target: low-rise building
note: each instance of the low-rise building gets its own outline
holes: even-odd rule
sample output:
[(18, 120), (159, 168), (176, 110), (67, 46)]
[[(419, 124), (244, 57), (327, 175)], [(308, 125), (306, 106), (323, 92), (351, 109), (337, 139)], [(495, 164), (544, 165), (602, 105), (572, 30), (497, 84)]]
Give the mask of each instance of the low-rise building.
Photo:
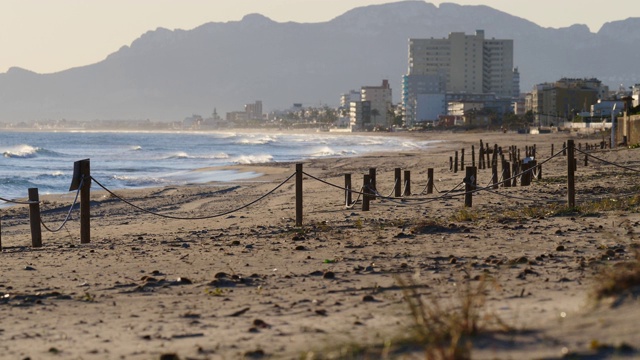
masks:
[(532, 92), (526, 96), (525, 105), (525, 111), (531, 111), (534, 115), (534, 122), (539, 125), (544, 126), (553, 125), (563, 121), (569, 121), (573, 119), (576, 114), (589, 111), (591, 106), (606, 98), (609, 90), (607, 86), (603, 85), (601, 81), (595, 78), (563, 78), (553, 83), (545, 83), (534, 86)]

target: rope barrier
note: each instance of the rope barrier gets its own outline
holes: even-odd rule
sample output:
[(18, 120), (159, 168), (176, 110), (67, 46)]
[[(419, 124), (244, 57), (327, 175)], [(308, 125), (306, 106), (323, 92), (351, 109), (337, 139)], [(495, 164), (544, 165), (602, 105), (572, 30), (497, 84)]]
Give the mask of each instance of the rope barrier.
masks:
[(37, 204), (40, 202), (32, 201), (23, 201), (6, 199), (2, 197), (0, 197), (0, 201), (5, 201), (3, 202), (9, 203), (23, 205), (32, 205)]
[(270, 191), (253, 201), (235, 209), (218, 214), (214, 215), (198, 217), (182, 217), (162, 214), (145, 209), (136, 205), (114, 193), (103, 185), (92, 176), (91, 179), (99, 186), (106, 191), (112, 196), (122, 201), (126, 204), (138, 210), (148, 214), (165, 218), (179, 220), (203, 220), (215, 218), (231, 214), (246, 208), (260, 201), (273, 193), (287, 182), (297, 174), (295, 172), (286, 179)]
[(587, 156), (593, 158), (606, 164), (612, 165), (623, 169), (635, 172), (640, 172), (640, 170), (621, 165), (602, 159), (586, 152), (576, 149), (574, 150), (576, 151), (586, 155)]
[(354, 200), (351, 204), (347, 204), (347, 196), (345, 193), (345, 208), (348, 209), (350, 209), (354, 207), (361, 197), (363, 193), (363, 191), (362, 193), (363, 187), (361, 187), (360, 192), (359, 190), (358, 196), (355, 201)]
[(407, 187), (409, 184), (409, 182), (405, 180), (404, 182), (404, 186), (401, 190), (401, 195), (404, 197), (406, 193)]
[(398, 179), (397, 179), (394, 181), (394, 185), (392, 190), (388, 196), (386, 197), (391, 197), (395, 192), (395, 188), (398, 183)]
[(362, 191), (362, 187), (360, 191), (355, 191), (351, 189), (337, 185), (334, 184), (316, 177), (307, 173), (303, 171), (303, 174), (309, 177), (310, 178), (325, 184), (341, 190), (344, 191), (348, 191), (352, 193), (353, 194), (357, 194), (360, 196), (365, 194)]
[(42, 218), (41, 216), (40, 218), (40, 222), (45, 229), (50, 232), (55, 233), (60, 231), (67, 223), (70, 219), (73, 209), (77, 203), (78, 198), (82, 187), (84, 182), (84, 178), (82, 178), (79, 186), (78, 187), (74, 200), (68, 211), (66, 216), (62, 223), (58, 228), (54, 230), (48, 227), (44, 222)]
[[(385, 200), (396, 204), (405, 206), (414, 205), (420, 205), (427, 204), (434, 201), (447, 199), (458, 195), (447, 195), (454, 191), (464, 183), (463, 181), (457, 185), (453, 189), (448, 191), (444, 194), (436, 197), (426, 198), (410, 198), (406, 197), (401, 200), (397, 200), (396, 198), (389, 197), (385, 197), (380, 194), (376, 194), (381, 200), (385, 201)], [(420, 201), (416, 203), (415, 201)], [(409, 204), (408, 202), (413, 202)]]

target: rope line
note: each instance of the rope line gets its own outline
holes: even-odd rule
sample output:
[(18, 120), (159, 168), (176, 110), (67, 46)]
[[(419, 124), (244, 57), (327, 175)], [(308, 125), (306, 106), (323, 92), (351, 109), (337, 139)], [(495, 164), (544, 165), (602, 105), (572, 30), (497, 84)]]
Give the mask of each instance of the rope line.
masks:
[(409, 182), (405, 179), (404, 183), (404, 187), (402, 188), (401, 189), (401, 196), (403, 196), (404, 197), (406, 193), (407, 188), (409, 184)]
[(24, 205), (32, 205), (37, 204), (40, 202), (32, 201), (23, 201), (6, 199), (2, 197), (0, 197), (0, 201), (3, 201), (7, 203), (17, 204)]
[(44, 222), (41, 216), (40, 218), (40, 222), (43, 227), (48, 231), (54, 233), (58, 232), (63, 229), (63, 228), (67, 223), (70, 220), (72, 212), (74, 208), (77, 203), (78, 197), (82, 188), (84, 182), (84, 178), (83, 176), (79, 185), (73, 202), (68, 211), (66, 216), (61, 225), (57, 228), (55, 230), (48, 227)]
[[(453, 188), (455, 189), (450, 190), (444, 194), (436, 197), (426, 198), (410, 198), (406, 197), (400, 200), (390, 197), (385, 197), (380, 194), (375, 194), (384, 202), (385, 200), (396, 204), (404, 206), (415, 205), (421, 205), (430, 203), (434, 201), (447, 199), (452, 197), (455, 195), (447, 195), (451, 192), (458, 188), (458, 187), (465, 182), (462, 182)], [(409, 204), (410, 200), (414, 203)], [(416, 203), (415, 201), (420, 201)]]
[(353, 194), (357, 194), (360, 196), (365, 194), (362, 191), (362, 187), (360, 191), (356, 191), (348, 188), (337, 185), (334, 184), (316, 177), (307, 173), (303, 171), (303, 174), (309, 177), (310, 178), (325, 184), (341, 190), (344, 191), (348, 191), (352, 193)]
[(253, 201), (235, 209), (218, 214), (214, 215), (198, 217), (182, 217), (162, 214), (148, 210), (136, 205), (114, 193), (103, 185), (93, 177), (91, 178), (95, 183), (114, 197), (122, 201), (126, 204), (136, 209), (145, 213), (165, 218), (179, 220), (202, 220), (215, 218), (231, 214), (246, 208), (260, 201), (273, 193), (287, 182), (297, 174), (295, 172), (286, 179), (270, 191)]
[(573, 149), (588, 156), (593, 158), (606, 164), (612, 165), (617, 167), (631, 171), (638, 172), (640, 172), (640, 170), (621, 165), (602, 159), (591, 154), (583, 151), (581, 151), (583, 150)]
[(347, 196), (345, 193), (345, 207), (346, 209), (350, 209), (354, 207), (357, 203), (361, 197), (363, 193), (363, 191), (362, 193), (363, 187), (361, 187), (360, 192), (359, 190), (358, 196), (355, 201), (354, 200), (351, 204), (347, 204)]
[(398, 183), (398, 179), (395, 179), (393, 188), (392, 190), (387, 197), (390, 197), (395, 194), (395, 189)]

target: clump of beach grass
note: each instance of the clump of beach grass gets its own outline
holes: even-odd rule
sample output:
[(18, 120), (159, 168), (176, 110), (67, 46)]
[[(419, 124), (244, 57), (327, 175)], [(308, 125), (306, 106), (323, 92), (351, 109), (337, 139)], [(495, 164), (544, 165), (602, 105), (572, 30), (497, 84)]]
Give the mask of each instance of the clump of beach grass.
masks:
[(596, 300), (601, 300), (605, 298), (622, 296), (627, 295), (632, 295), (636, 296), (640, 295), (640, 252), (635, 248), (633, 258), (627, 261), (622, 262), (609, 266), (603, 268), (596, 278), (593, 292)]
[(410, 313), (410, 320), (406, 327), (403, 335), (380, 344), (372, 345), (349, 343), (329, 351), (309, 352), (302, 355), (300, 359), (310, 360), (327, 359), (341, 360), (364, 359), (394, 359), (409, 355), (430, 360), (460, 360), (471, 359), (473, 338), (487, 329), (493, 323), (508, 329), (495, 315), (486, 315), (485, 307), (489, 286), (494, 283), (492, 279), (483, 276), (477, 281), (466, 280), (457, 284), (459, 291), (451, 306), (443, 306), (435, 294), (426, 296), (420, 294), (419, 290), (426, 287), (417, 284), (413, 278), (396, 276), (396, 281), (400, 287)]
[(482, 218), (482, 213), (481, 215), (480, 211), (467, 208), (463, 208), (451, 215), (451, 219), (452, 221), (463, 222), (472, 222)]
[(484, 313), (488, 288), (491, 283), (490, 279), (483, 276), (475, 285), (470, 281), (465, 281), (460, 284), (456, 305), (448, 306), (443, 306), (435, 296), (431, 296), (426, 299), (418, 293), (418, 288), (413, 280), (397, 276), (396, 280), (403, 289), (403, 295), (411, 313), (412, 323), (413, 343), (423, 347), (426, 359), (470, 359), (472, 347), (471, 339), (485, 328), (487, 318)]

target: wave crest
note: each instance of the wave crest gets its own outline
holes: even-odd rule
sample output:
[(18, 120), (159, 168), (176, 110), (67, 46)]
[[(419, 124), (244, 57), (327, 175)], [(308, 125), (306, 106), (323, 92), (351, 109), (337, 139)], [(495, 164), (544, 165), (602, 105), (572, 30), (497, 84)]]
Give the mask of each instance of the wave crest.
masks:
[(37, 156), (38, 152), (42, 150), (41, 148), (35, 147), (28, 145), (20, 145), (10, 149), (3, 152), (3, 156), (6, 158), (32, 158)]
[(264, 154), (266, 155), (249, 155), (239, 156), (238, 158), (234, 159), (234, 163), (239, 164), (254, 164), (272, 162), (273, 160), (273, 156)]

